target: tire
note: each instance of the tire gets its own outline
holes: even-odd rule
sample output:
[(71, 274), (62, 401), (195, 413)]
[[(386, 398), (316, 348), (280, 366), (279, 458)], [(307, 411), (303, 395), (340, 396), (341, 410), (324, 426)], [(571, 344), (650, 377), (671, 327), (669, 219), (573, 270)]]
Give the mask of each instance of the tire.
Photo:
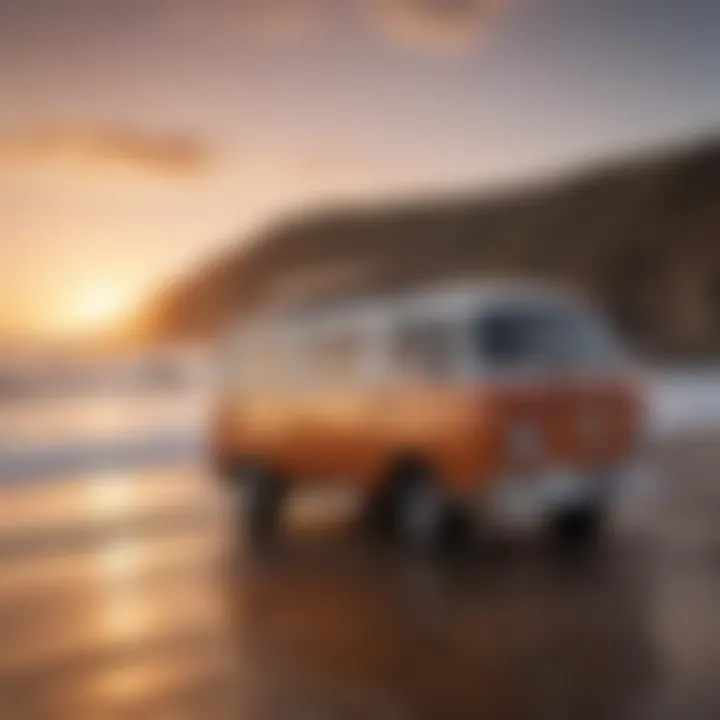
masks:
[(282, 507), (286, 492), (286, 486), (277, 475), (265, 469), (255, 466), (245, 466), (236, 475), (235, 491), (242, 528), (247, 538), (253, 542), (269, 540), (277, 533)]
[(393, 488), (388, 484), (378, 489), (373, 490), (363, 501), (361, 516), (362, 529), (367, 532), (373, 537), (385, 540), (391, 539), (396, 529), (397, 499), (392, 492)]
[(236, 463), (221, 455), (211, 455), (208, 461), (208, 468), (210, 473), (222, 484), (229, 484), (235, 481), (238, 474), (238, 468)]
[(606, 525), (606, 508), (600, 504), (590, 505), (561, 512), (551, 517), (549, 523), (549, 528), (553, 540), (564, 546), (585, 546), (597, 542), (602, 535)]
[(420, 549), (434, 549), (439, 547), (447, 537), (450, 520), (450, 509), (442, 491), (440, 481), (432, 471), (421, 465), (412, 465), (404, 469), (396, 479), (397, 496), (396, 517), (396, 528), (399, 539), (410, 546)]

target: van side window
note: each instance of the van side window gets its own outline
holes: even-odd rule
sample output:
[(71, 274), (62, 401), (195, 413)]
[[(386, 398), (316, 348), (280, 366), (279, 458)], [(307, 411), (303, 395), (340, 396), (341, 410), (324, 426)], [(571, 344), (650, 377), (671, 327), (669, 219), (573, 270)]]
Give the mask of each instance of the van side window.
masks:
[(309, 364), (313, 381), (322, 384), (349, 384), (357, 381), (362, 372), (363, 352), (363, 334), (351, 328), (320, 333), (310, 341), (309, 356)]
[(242, 353), (240, 373), (242, 377), (243, 385), (249, 389), (260, 388), (272, 388), (286, 379), (286, 364), (283, 358), (283, 348), (277, 337), (260, 336), (249, 338), (245, 344)]
[(414, 381), (426, 381), (450, 378), (457, 368), (456, 328), (450, 323), (437, 320), (427, 320), (408, 323), (397, 328), (392, 339), (391, 352), (391, 362), (395, 372), (399, 377)]

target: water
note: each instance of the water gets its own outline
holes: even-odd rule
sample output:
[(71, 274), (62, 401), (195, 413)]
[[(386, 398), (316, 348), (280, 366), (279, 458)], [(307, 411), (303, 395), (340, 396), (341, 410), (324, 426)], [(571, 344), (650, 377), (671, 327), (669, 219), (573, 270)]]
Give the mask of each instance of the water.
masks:
[[(119, 467), (196, 458), (201, 453), (207, 428), (207, 397), (200, 389), (174, 393), (113, 393), (19, 400), (0, 402), (0, 478), (63, 474), (69, 470), (101, 467)], [(649, 378), (650, 400), (650, 429), (652, 434), (662, 437), (705, 429), (720, 428), (720, 372), (675, 372), (656, 372)]]
[(199, 454), (206, 425), (204, 417), (206, 403), (198, 392), (172, 395), (109, 395), (37, 399), (0, 403), (0, 478), (50, 475), (93, 467), (119, 467), (189, 458)]

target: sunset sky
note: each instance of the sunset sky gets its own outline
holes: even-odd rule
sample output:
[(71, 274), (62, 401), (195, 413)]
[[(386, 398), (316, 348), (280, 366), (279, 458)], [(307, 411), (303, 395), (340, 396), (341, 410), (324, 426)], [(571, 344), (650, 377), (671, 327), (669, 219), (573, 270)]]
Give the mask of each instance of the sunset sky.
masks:
[(162, 281), (226, 243), (291, 208), (345, 198), (382, 196), (438, 188), (486, 187), (563, 170), (597, 159), (709, 133), (720, 126), (720, 3), (715, 0), (0, 0), (0, 331), (42, 334), (78, 330), (121, 314)]

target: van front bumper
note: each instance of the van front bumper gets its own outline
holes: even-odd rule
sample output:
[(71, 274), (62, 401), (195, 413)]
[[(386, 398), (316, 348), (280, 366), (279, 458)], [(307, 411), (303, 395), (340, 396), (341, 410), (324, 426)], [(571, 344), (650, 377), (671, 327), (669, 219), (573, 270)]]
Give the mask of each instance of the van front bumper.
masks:
[(518, 476), (505, 478), (497, 482), (492, 490), (481, 500), (481, 513), (485, 519), (508, 521), (514, 523), (540, 520), (570, 511), (608, 505), (629, 496), (644, 492), (653, 481), (651, 471), (639, 461), (604, 470), (592, 470), (565, 468), (556, 468), (525, 477)]

